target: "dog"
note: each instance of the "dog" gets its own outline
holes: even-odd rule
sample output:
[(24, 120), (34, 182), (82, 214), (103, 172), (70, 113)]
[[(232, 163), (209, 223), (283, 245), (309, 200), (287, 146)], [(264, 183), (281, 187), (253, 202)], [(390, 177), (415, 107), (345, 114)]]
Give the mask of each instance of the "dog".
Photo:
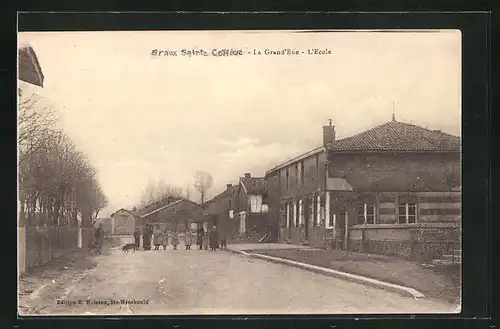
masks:
[(127, 253), (130, 251), (128, 250), (133, 250), (135, 254), (136, 248), (136, 247), (135, 243), (128, 243), (130, 244), (126, 244), (122, 247), (122, 251), (125, 253)]

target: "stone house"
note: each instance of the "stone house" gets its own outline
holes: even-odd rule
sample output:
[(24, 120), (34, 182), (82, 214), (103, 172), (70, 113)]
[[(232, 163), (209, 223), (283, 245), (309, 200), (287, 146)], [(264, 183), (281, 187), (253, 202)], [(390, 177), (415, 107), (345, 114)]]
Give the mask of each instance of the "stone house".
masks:
[(268, 210), (268, 198), (267, 183), (265, 177), (252, 177), (250, 173), (245, 173), (244, 177), (240, 177), (238, 187), (234, 212), (235, 220), (237, 227), (237, 235), (249, 237), (257, 240), (270, 231), (275, 231), (275, 224), (269, 221)]
[(203, 225), (205, 231), (210, 230), (212, 226), (217, 226), (219, 233), (225, 233), (229, 241), (234, 235), (236, 228), (237, 230), (234, 219), (234, 210), (238, 189), (238, 185), (227, 184), (226, 189), (214, 197), (203, 204), (203, 218), (197, 223)]
[(199, 221), (203, 214), (203, 208), (198, 204), (190, 200), (183, 198), (181, 198), (169, 203), (141, 215), (145, 223), (155, 225), (159, 224), (162, 229), (165, 228), (170, 231), (175, 231), (182, 233), (191, 228), (191, 223)]
[(320, 246), (328, 245), (335, 248), (396, 255), (411, 258), (422, 256), (436, 257), (457, 247), (460, 241), (461, 203), (460, 180), (461, 142), (459, 137), (393, 120), (351, 137), (336, 140), (334, 126), (324, 126), (324, 146), (271, 170), (267, 174), (276, 194), (272, 212), (280, 215), (280, 242), (305, 243)]

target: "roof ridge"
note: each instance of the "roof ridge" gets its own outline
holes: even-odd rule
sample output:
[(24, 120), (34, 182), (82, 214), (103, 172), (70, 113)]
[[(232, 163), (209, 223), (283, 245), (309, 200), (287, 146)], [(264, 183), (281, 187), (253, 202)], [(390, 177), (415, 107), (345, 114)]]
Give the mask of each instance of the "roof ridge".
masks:
[(456, 151), (458, 147), (457, 144), (460, 140), (460, 137), (445, 133), (439, 130), (434, 130), (411, 123), (396, 121), (389, 121), (369, 129), (348, 137), (331, 142), (327, 146), (330, 150), (345, 151), (378, 151), (382, 150), (389, 151)]
[(231, 190), (235, 190), (238, 186), (239, 185), (233, 185), (229, 188), (227, 188), (223, 191), (216, 195), (210, 199), (204, 202), (204, 204), (205, 204), (209, 202), (213, 201), (221, 196)]
[(151, 214), (167, 208), (178, 203), (183, 202), (181, 201), (186, 201), (194, 204), (200, 206), (200, 205), (193, 201), (183, 197), (171, 203), (169, 203), (163, 206), (149, 212), (141, 216), (143, 216), (144, 217)]

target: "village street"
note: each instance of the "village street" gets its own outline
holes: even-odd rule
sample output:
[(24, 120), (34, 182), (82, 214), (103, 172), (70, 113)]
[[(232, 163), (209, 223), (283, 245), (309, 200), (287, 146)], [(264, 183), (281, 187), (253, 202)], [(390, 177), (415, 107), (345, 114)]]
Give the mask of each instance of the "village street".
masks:
[[(329, 277), (284, 265), (280, 265), (223, 251), (200, 251), (195, 249), (188, 251), (182, 249), (174, 251), (170, 245), (167, 251), (138, 251), (134, 253), (125, 254), (117, 247), (113, 248), (109, 254), (97, 257), (97, 267), (71, 286), (66, 288), (66, 295), (59, 298), (65, 301), (60, 305), (54, 300), (48, 301), (41, 314), (62, 315), (79, 314), (116, 315), (233, 314), (314, 313), (321, 314), (356, 313), (409, 313), (450, 312), (454, 307), (447, 304), (428, 300), (416, 300), (378, 289)], [(123, 305), (87, 304), (87, 300), (98, 303), (113, 300), (118, 302), (122, 299), (142, 301), (146, 300), (147, 304), (135, 304)]]

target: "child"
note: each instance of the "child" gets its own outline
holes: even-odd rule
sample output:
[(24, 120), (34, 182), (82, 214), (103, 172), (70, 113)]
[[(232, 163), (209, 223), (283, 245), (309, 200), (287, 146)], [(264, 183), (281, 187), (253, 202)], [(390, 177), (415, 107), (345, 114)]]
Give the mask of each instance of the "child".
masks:
[(209, 234), (205, 233), (204, 234), (202, 238), (203, 239), (202, 243), (203, 241), (203, 248), (204, 250), (208, 250), (209, 244)]
[(178, 234), (175, 230), (172, 234), (172, 240), (173, 250), (177, 250), (177, 246), (179, 243), (179, 239)]
[(163, 250), (167, 250), (166, 249), (168, 245), (168, 233), (166, 227), (163, 231), (162, 238), (162, 242)]
[(199, 250), (202, 250), (203, 248), (203, 241), (204, 231), (202, 227), (198, 227), (197, 232), (197, 237), (196, 235), (197, 241), (197, 245), (199, 246)]
[(221, 231), (220, 236), (220, 248), (223, 249), (227, 249), (227, 237), (225, 232), (223, 231)]
[(191, 230), (188, 230), (185, 234), (185, 239), (184, 237), (186, 250), (190, 250), (190, 249), (192, 242), (192, 234)]
[(153, 232), (154, 237), (153, 238), (154, 250), (159, 250), (159, 248), (162, 243), (162, 233), (163, 233), (159, 225), (156, 225)]

